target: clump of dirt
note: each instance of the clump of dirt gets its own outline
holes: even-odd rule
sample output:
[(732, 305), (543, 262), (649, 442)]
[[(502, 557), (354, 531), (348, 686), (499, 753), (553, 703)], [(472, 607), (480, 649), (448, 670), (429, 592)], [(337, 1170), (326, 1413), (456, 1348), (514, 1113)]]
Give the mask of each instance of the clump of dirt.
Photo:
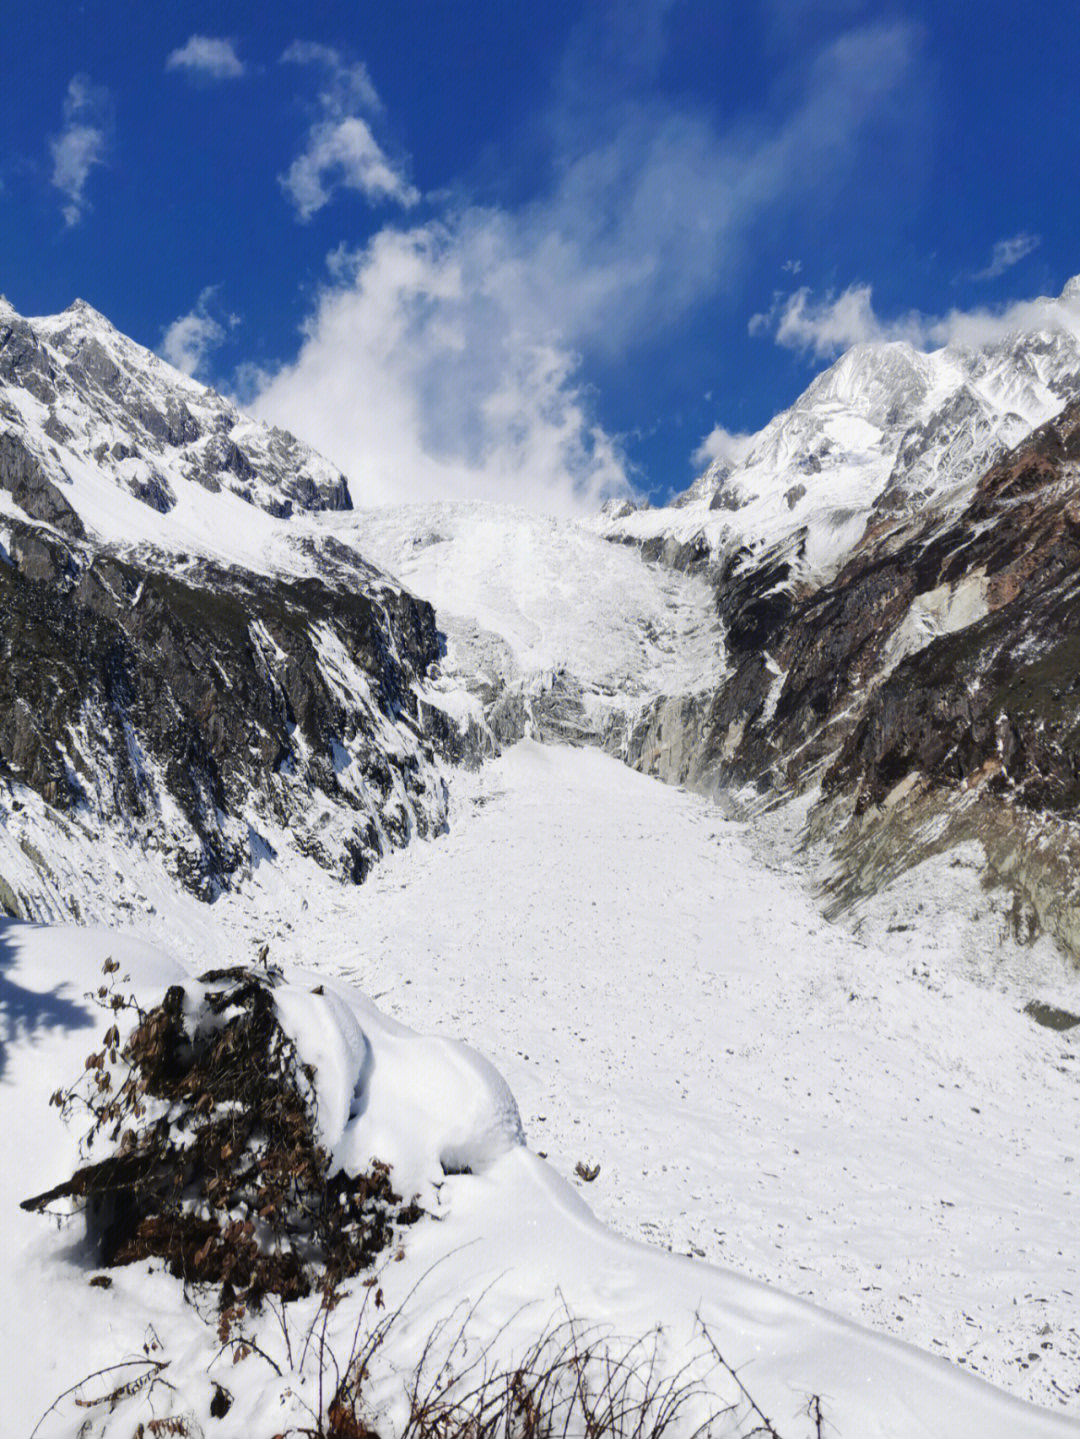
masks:
[[(80, 1109), (90, 1115), (84, 1158), (101, 1138), (111, 1147), (107, 1157), (84, 1165), (52, 1190), (22, 1202), (24, 1209), (41, 1211), (63, 1199), (82, 1204), (104, 1268), (157, 1257), (186, 1282), (219, 1286), (222, 1309), (241, 1302), (256, 1306), (267, 1293), (288, 1300), (304, 1296), (316, 1285), (328, 1294), (343, 1280), (367, 1269), (423, 1211), (394, 1192), (388, 1166), (375, 1161), (364, 1174), (330, 1173), (329, 1157), (318, 1142), (314, 1075), (277, 1019), (273, 991), (281, 976), (275, 970), (233, 969), (212, 971), (190, 986), (172, 986), (160, 1004), (146, 1011), (114, 987), (115, 962), (107, 961), (98, 1000), (114, 1021), (73, 1086), (52, 1096), (66, 1116)], [(122, 1011), (134, 1011), (134, 1024), (123, 1044), (117, 1022)]]

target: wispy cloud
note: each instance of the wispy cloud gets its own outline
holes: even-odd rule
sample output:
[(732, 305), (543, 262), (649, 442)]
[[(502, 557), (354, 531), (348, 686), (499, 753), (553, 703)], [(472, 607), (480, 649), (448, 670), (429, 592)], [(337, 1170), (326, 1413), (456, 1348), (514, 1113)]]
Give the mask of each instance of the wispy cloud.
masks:
[(239, 317), (230, 314), (217, 317), (212, 313), (218, 290), (218, 286), (211, 286), (203, 289), (191, 311), (173, 321), (163, 333), (160, 349), (161, 357), (188, 376), (197, 376), (202, 370), (211, 351), (223, 343), (229, 330), (239, 323)]
[(696, 468), (703, 469), (715, 463), (733, 467), (741, 462), (748, 452), (752, 442), (752, 436), (742, 433), (730, 432), (718, 423), (709, 434), (705, 436), (692, 455), (692, 462)]
[[(560, 512), (587, 510), (631, 486), (619, 438), (601, 427), (583, 367), (592, 356), (619, 357), (737, 279), (753, 228), (768, 212), (816, 199), (845, 174), (868, 123), (879, 124), (912, 72), (915, 36), (903, 26), (870, 26), (844, 36), (812, 58), (789, 110), (778, 119), (751, 115), (725, 133), (707, 114), (657, 98), (630, 101), (574, 66), (571, 90), (548, 116), (552, 185), (519, 208), (467, 205), (445, 208), (440, 219), (406, 230), (386, 228), (362, 249), (337, 251), (294, 362), (258, 381), (258, 413), (317, 442), (347, 472), (359, 502), (479, 496)], [(333, 84), (355, 89), (367, 78), (339, 80), (332, 61), (319, 57)]]
[(885, 322), (873, 310), (871, 285), (854, 284), (838, 295), (832, 292), (816, 300), (810, 288), (805, 286), (788, 295), (777, 294), (769, 310), (753, 315), (749, 323), (750, 334), (771, 336), (783, 347), (809, 354), (818, 359), (829, 358), (856, 344), (900, 338), (918, 344), (924, 339), (925, 319), (916, 313)]
[(1026, 232), (1021, 232), (1016, 235), (999, 241), (994, 244), (990, 262), (984, 269), (973, 274), (971, 278), (977, 281), (985, 281), (997, 278), (1032, 252), (1040, 243), (1040, 237)]
[(366, 67), (362, 62), (347, 62), (337, 50), (332, 47), (312, 42), (293, 41), (281, 55), (281, 63), (316, 66), (322, 68), (323, 80), (319, 95), (320, 104), (328, 114), (350, 113), (357, 108), (373, 113), (381, 111), (382, 105)]
[(954, 308), (942, 316), (930, 316), (914, 310), (893, 317), (881, 317), (874, 309), (871, 285), (853, 284), (839, 294), (831, 292), (816, 300), (808, 286), (788, 295), (777, 295), (768, 311), (753, 315), (749, 324), (750, 333), (770, 336), (780, 345), (821, 359), (830, 359), (854, 344), (900, 340), (924, 350), (949, 344), (987, 345), (1021, 331), (1063, 331), (1080, 336), (1080, 288), (1068, 287), (1062, 296), (1011, 302), (998, 307), (979, 307), (966, 311)]
[(578, 345), (620, 351), (647, 325), (671, 324), (717, 290), (735, 286), (750, 231), (767, 211), (796, 206), (827, 190), (854, 157), (867, 121), (878, 118), (910, 75), (917, 36), (904, 25), (873, 25), (842, 36), (811, 60), (801, 93), (778, 123), (746, 121), (728, 133), (720, 132), (706, 114), (656, 101), (614, 105), (585, 145), (577, 135), (561, 131), (555, 169), (559, 179), (552, 192), (505, 219), (515, 263), (504, 267), (503, 283), (514, 282), (539, 315), (558, 322)]
[(50, 142), (53, 169), (51, 182), (66, 198), (62, 213), (68, 227), (77, 225), (88, 207), (85, 191), (91, 169), (104, 163), (110, 127), (110, 96), (106, 87), (94, 86), (86, 75), (78, 74), (70, 80), (63, 105), (63, 129)]
[(419, 192), (407, 181), (401, 165), (391, 160), (375, 138), (365, 114), (374, 115), (382, 108), (365, 66), (359, 63), (347, 64), (333, 48), (304, 42), (293, 42), (282, 55), (282, 62), (318, 67), (324, 76), (318, 99), (320, 116), (309, 128), (305, 148), (278, 180), (296, 207), (298, 218), (305, 222), (328, 203), (337, 189), (356, 190), (373, 202), (390, 200), (408, 208), (420, 200)]
[(237, 53), (236, 43), (234, 39), (193, 34), (183, 45), (170, 53), (166, 61), (166, 69), (184, 72), (190, 77), (206, 80), (220, 80), (240, 78), (246, 73), (246, 66)]

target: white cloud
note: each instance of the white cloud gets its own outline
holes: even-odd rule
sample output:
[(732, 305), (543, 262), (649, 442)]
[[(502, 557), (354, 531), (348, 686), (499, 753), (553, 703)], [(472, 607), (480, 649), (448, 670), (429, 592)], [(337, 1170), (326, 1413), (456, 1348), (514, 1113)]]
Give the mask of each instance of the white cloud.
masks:
[(333, 281), (322, 293), (297, 361), (264, 381), (253, 405), (256, 413), (313, 439), (348, 474), (355, 499), (362, 504), (463, 497), (519, 502), (560, 514), (597, 506), (606, 496), (628, 491), (617, 444), (594, 423), (570, 350), (520, 330), (486, 280), (483, 236), (430, 225), (407, 231), (385, 229), (361, 252), (336, 254)]
[(357, 190), (373, 202), (390, 200), (409, 208), (420, 199), (419, 193), (406, 179), (400, 166), (391, 161), (375, 138), (368, 122), (358, 111), (377, 113), (381, 105), (364, 65), (344, 63), (338, 53), (329, 47), (295, 41), (282, 55), (283, 62), (320, 66), (325, 75), (319, 97), (320, 118), (309, 128), (305, 149), (278, 180), (295, 205), (299, 219), (305, 221), (329, 202), (337, 188)]
[(857, 343), (902, 340), (924, 350), (949, 344), (990, 345), (1016, 332), (1065, 331), (1080, 336), (1080, 287), (1068, 286), (1061, 296), (1014, 302), (996, 308), (982, 307), (969, 311), (954, 309), (942, 316), (930, 316), (914, 311), (888, 319), (878, 315), (873, 306), (871, 285), (854, 284), (838, 295), (831, 293), (816, 301), (806, 286), (787, 296), (778, 296), (769, 311), (753, 315), (749, 325), (751, 334), (770, 335), (782, 346), (826, 360)]
[(236, 315), (228, 315), (219, 320), (212, 314), (210, 309), (217, 292), (217, 286), (209, 286), (201, 292), (195, 305), (189, 313), (176, 319), (164, 330), (160, 350), (162, 357), (186, 375), (195, 376), (201, 371), (209, 353), (223, 342), (228, 330), (240, 322)]
[(811, 354), (818, 359), (831, 357), (855, 344), (898, 339), (921, 344), (924, 332), (924, 318), (914, 313), (888, 322), (883, 321), (874, 313), (871, 285), (854, 284), (837, 296), (831, 292), (823, 299), (815, 300), (809, 287), (802, 287), (788, 296), (778, 295), (769, 311), (752, 315), (749, 325), (750, 334), (771, 334), (781, 346)]
[(727, 467), (735, 467), (746, 457), (752, 444), (753, 436), (743, 433), (734, 433), (717, 424), (709, 434), (704, 437), (692, 456), (692, 462), (697, 469), (704, 469), (715, 463), (719, 463)]
[(222, 80), (242, 77), (246, 72), (246, 66), (237, 53), (235, 39), (212, 37), (193, 34), (183, 45), (170, 53), (166, 61), (166, 70), (181, 70), (190, 76), (208, 80)]
[(70, 80), (63, 106), (63, 130), (49, 142), (53, 165), (51, 183), (67, 198), (62, 213), (68, 227), (78, 224), (88, 206), (84, 191), (92, 168), (104, 163), (109, 127), (109, 93), (105, 88), (93, 86), (86, 75), (78, 74)]
[(373, 201), (389, 199), (410, 207), (420, 196), (387, 158), (364, 120), (358, 117), (345, 117), (313, 126), (309, 134), (307, 148), (280, 178), (280, 182), (295, 204), (300, 220), (307, 220), (330, 200), (335, 189), (340, 187), (359, 191)]
[(320, 103), (327, 114), (340, 116), (361, 109), (376, 114), (383, 108), (365, 65), (359, 62), (346, 62), (337, 50), (331, 47), (310, 42), (293, 41), (281, 55), (281, 62), (321, 67), (324, 79), (319, 97)]
[(955, 343), (975, 346), (990, 345), (1018, 332), (1065, 332), (1080, 338), (1080, 288), (1072, 280), (1060, 297), (1046, 297), (1012, 302), (1000, 307), (980, 307), (970, 311), (952, 310), (943, 316), (925, 321), (926, 343), (937, 345)]
[[(586, 124), (566, 100), (548, 117), (553, 181), (548, 191), (516, 209), (470, 206), (445, 210), (441, 220), (406, 230), (386, 227), (364, 249), (337, 251), (294, 362), (255, 383), (254, 407), (262, 417), (292, 429), (325, 451), (348, 475), (359, 504), (434, 498), (497, 498), (555, 512), (582, 511), (631, 488), (618, 438), (602, 429), (582, 374), (584, 361), (601, 354), (618, 359), (724, 287), (735, 288), (752, 227), (765, 212), (822, 194), (850, 161), (866, 121), (878, 119), (911, 69), (913, 38), (904, 27), (870, 26), (829, 46), (810, 66), (801, 94), (780, 121), (748, 123), (722, 134), (706, 115), (651, 102), (595, 101)], [(311, 48), (289, 58), (319, 62), (328, 77), (319, 125), (336, 126), (346, 103), (355, 111), (374, 102), (367, 73)], [(323, 169), (315, 163), (311, 208), (324, 201)], [(574, 105), (586, 87), (576, 72)], [(309, 203), (298, 185), (298, 208)]]
[(1012, 237), (1000, 240), (994, 244), (990, 262), (986, 268), (972, 275), (972, 279), (978, 281), (990, 280), (998, 277), (1033, 251), (1040, 243), (1040, 238), (1023, 231)]

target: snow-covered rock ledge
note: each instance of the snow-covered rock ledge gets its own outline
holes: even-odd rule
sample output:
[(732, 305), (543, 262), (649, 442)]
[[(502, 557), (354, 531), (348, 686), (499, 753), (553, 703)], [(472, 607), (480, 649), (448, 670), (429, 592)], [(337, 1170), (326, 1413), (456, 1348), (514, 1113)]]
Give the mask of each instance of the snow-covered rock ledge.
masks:
[[(358, 1173), (378, 1158), (389, 1164), (395, 1186), (427, 1211), (374, 1273), (375, 1285), (350, 1280), (323, 1328), (317, 1295), (246, 1316), (241, 1325), (258, 1347), (233, 1364), (240, 1347), (221, 1343), (216, 1295), (184, 1288), (158, 1264), (136, 1263), (108, 1270), (109, 1286), (91, 1284), (97, 1261), (77, 1222), (63, 1229), (18, 1208), (21, 1199), (47, 1189), (77, 1165), (77, 1126), (64, 1127), (49, 1110), (49, 1096), (77, 1076), (97, 1043), (102, 1017), (86, 995), (98, 992), (105, 960), (117, 962), (116, 983), (152, 1006), (173, 986), (194, 986), (183, 966), (149, 946), (109, 931), (5, 923), (0, 931), (0, 1129), (7, 1148), (0, 1179), (4, 1242), (0, 1258), (0, 1372), (4, 1433), (26, 1436), (59, 1394), (93, 1371), (135, 1360), (97, 1382), (103, 1395), (132, 1375), (148, 1376), (111, 1405), (59, 1405), (37, 1432), (41, 1436), (170, 1432), (245, 1438), (311, 1431), (329, 1360), (352, 1352), (362, 1309), (362, 1329), (397, 1314), (370, 1364), (369, 1404), (378, 1434), (401, 1433), (409, 1380), (440, 1322), (449, 1320), (439, 1342), (450, 1343), (466, 1322), (472, 1350), (509, 1364), (562, 1314), (631, 1339), (659, 1330), (660, 1361), (674, 1372), (700, 1349), (701, 1324), (784, 1438), (813, 1433), (807, 1400), (818, 1394), (829, 1434), (845, 1439), (990, 1439), (1080, 1434), (1080, 1422), (1032, 1408), (902, 1343), (875, 1335), (747, 1278), (618, 1238), (598, 1222), (576, 1193), (527, 1147), (514, 1099), (494, 1068), (462, 1044), (419, 1036), (387, 1018), (362, 994), (324, 977), (295, 971), (274, 988), (277, 1018), (314, 1074), (320, 1140), (336, 1166)], [(732, 1436), (753, 1432), (758, 1419), (740, 1402), (711, 1431)], [(722, 1371), (709, 1380), (719, 1402), (739, 1400)], [(185, 1415), (186, 1430), (162, 1425)]]

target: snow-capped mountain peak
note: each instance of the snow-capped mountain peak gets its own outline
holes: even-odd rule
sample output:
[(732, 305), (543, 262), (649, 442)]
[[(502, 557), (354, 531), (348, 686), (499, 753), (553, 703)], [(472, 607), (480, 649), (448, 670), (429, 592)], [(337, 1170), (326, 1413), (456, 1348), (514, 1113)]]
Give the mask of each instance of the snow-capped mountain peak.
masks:
[(791, 554), (796, 577), (815, 584), (835, 573), (855, 544), (882, 515), (909, 516), (939, 504), (955, 509), (981, 473), (1032, 429), (1055, 414), (1080, 385), (1080, 314), (1075, 329), (1063, 327), (1059, 313), (1080, 300), (1080, 275), (1067, 283), (1060, 297), (1045, 299), (1046, 321), (980, 345), (955, 342), (928, 353), (903, 340), (857, 343), (814, 379), (800, 397), (747, 442), (741, 460), (716, 459), (691, 488), (666, 507), (597, 519), (602, 532), (631, 541), (701, 542), (719, 562), (738, 552), (765, 553), (780, 545)]
[[(267, 522), (301, 510), (348, 509), (352, 505), (344, 475), (293, 436), (244, 417), (233, 402), (182, 373), (122, 334), (86, 301), (78, 300), (58, 315), (24, 320), (6, 302), (0, 312), (0, 435), (7, 457), (0, 489), (12, 496), (17, 507), (74, 535), (87, 531), (99, 540), (124, 549), (145, 544), (166, 550), (184, 548), (234, 561), (241, 536), (254, 551), (267, 543)], [(234, 536), (229, 555), (221, 552), (224, 536)]]

